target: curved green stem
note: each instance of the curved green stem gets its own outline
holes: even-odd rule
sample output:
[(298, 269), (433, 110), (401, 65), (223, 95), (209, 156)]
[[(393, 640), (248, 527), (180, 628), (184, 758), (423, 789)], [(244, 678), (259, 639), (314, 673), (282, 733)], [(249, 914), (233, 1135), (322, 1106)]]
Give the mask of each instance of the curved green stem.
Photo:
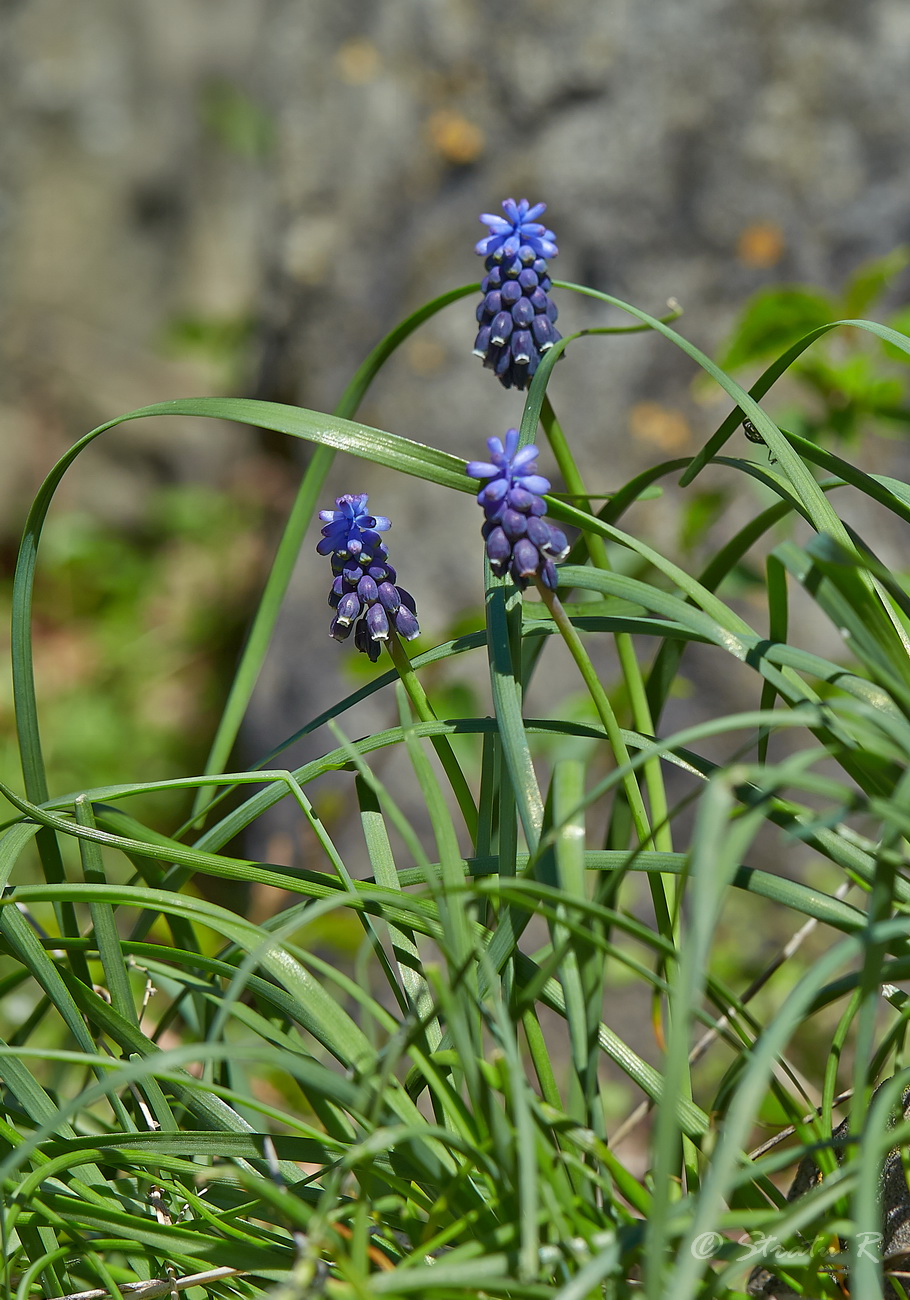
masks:
[[(570, 620), (556, 594), (535, 577), (535, 584), (582, 676), (605, 730), (617, 763), (622, 766), (630, 763), (630, 755), (618, 721), (601, 682), (576, 630)], [(646, 808), (633, 771), (629, 771), (622, 782), (638, 838), (643, 845), (651, 842), (653, 838)]]
[[(478, 812), (473, 796), (447, 736), (436, 736), (431, 740), (463, 816), (472, 844), (476, 844), (478, 825)], [(393, 628), (387, 643), (389, 652), (404, 687), (420, 721), (425, 722), (438, 721), (437, 716), (411, 664), (406, 651)]]
[[(637, 730), (647, 735), (654, 735), (654, 723), (640, 666), (631, 637), (628, 633), (615, 633), (615, 642), (631, 705), (633, 724)], [(541, 412), (541, 421), (567, 488), (581, 509), (591, 510), (582, 478), (548, 396), (544, 400)], [(662, 851), (672, 851), (672, 839), (665, 788), (659, 758), (645, 764), (644, 775), (651, 811), (654, 846)], [(605, 570), (611, 569), (605, 538), (596, 534), (585, 535), (589, 554), (594, 566)]]

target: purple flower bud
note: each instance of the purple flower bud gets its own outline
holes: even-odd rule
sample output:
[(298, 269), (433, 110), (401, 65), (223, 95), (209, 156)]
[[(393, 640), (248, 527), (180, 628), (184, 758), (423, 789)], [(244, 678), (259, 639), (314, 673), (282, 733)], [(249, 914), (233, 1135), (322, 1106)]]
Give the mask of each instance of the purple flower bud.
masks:
[(565, 534), (558, 528), (553, 525), (549, 525), (550, 531), (550, 536), (549, 541), (545, 549), (554, 559), (559, 560), (565, 558), (569, 551), (569, 544)]
[[(541, 493), (549, 491), (551, 486), (549, 480), (537, 474), (522, 477), (521, 484), (526, 490), (539, 497)], [(532, 513), (536, 513), (532, 504)]]
[(363, 549), (371, 554), (377, 553), (383, 545), (377, 529), (368, 528), (361, 532), (360, 540)]
[(406, 640), (411, 641), (419, 635), (419, 625), (414, 613), (409, 609), (402, 605), (394, 615), (395, 628), (398, 634)]
[[(508, 506), (525, 514), (531, 513), (532, 507), (535, 502), (539, 498), (535, 494), (522, 487), (512, 487), (507, 494)], [(549, 488), (549, 482), (546, 487)]]
[(512, 570), (516, 577), (527, 578), (536, 573), (541, 561), (536, 547), (525, 537), (518, 540), (513, 548)]
[(540, 569), (540, 576), (541, 580), (546, 587), (551, 590), (556, 590), (558, 586), (558, 572), (554, 564), (550, 558), (544, 559)]
[(342, 641), (346, 639), (350, 633), (353, 625), (349, 622), (342, 624), (335, 617), (330, 624), (329, 635), (336, 640)]
[(523, 364), (529, 363), (532, 356), (536, 351), (529, 330), (515, 330), (511, 348), (513, 357), (516, 363)]
[(484, 359), (489, 353), (492, 330), (490, 325), (483, 325), (479, 331), (475, 341), (474, 354)]
[(509, 372), (512, 365), (512, 357), (509, 348), (506, 347), (501, 350), (500, 356), (496, 357), (493, 367), (495, 373), (500, 380)]
[(503, 512), (501, 523), (502, 530), (510, 542), (514, 542), (527, 533), (527, 521), (525, 515), (508, 508)]
[(511, 313), (512, 319), (516, 327), (527, 328), (535, 318), (535, 312), (527, 298), (521, 298), (513, 307)]
[(466, 464), (466, 474), (471, 477), (478, 478), (493, 478), (499, 473), (499, 469), (497, 465), (491, 462), (473, 461)]
[(486, 540), (487, 555), (492, 563), (505, 563), (510, 559), (512, 546), (510, 541), (502, 527), (495, 527), (490, 533)]
[(371, 637), (365, 621), (361, 619), (355, 627), (354, 641), (356, 648), (362, 652), (367, 654), (370, 660), (375, 663), (379, 658), (381, 651), (381, 642)]
[(509, 478), (496, 478), (484, 486), (478, 494), (478, 502), (484, 507), (497, 505), (501, 499), (505, 497), (509, 487)]
[(395, 614), (400, 607), (401, 603), (401, 598), (397, 588), (391, 583), (387, 581), (381, 584), (377, 590), (377, 595), (379, 600), (385, 609), (391, 614)]
[(370, 636), (375, 640), (381, 640), (388, 639), (389, 633), (389, 625), (388, 616), (382, 604), (377, 602), (368, 608), (365, 617), (366, 623)]
[(556, 332), (546, 315), (535, 315), (531, 323), (531, 332), (540, 351), (545, 351), (552, 347), (557, 337)]
[(513, 331), (513, 321), (511, 316), (507, 311), (502, 311), (492, 320), (491, 333), (491, 342), (495, 345), (500, 346), (506, 343)]
[(531, 515), (526, 522), (526, 533), (529, 540), (539, 549), (549, 546), (551, 530), (549, 523), (543, 518)]
[(341, 598), (336, 609), (336, 620), (340, 626), (352, 623), (359, 617), (361, 610), (361, 601), (355, 592), (349, 592)]
[(369, 604), (378, 599), (378, 588), (375, 580), (367, 573), (360, 578), (357, 585), (357, 595), (364, 604)]

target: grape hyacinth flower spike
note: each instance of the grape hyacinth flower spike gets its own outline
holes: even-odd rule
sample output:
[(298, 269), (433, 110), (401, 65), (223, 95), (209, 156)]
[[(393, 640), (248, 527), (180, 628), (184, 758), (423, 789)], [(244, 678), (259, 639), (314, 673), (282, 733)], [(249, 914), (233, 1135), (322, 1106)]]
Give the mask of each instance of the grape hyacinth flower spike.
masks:
[(485, 258), (486, 274), (481, 283), (483, 298), (477, 310), (479, 327), (473, 351), (497, 376), (505, 387), (526, 388), (537, 369), (542, 355), (562, 337), (555, 328), (558, 311), (547, 295), (551, 287), (547, 259), (558, 254), (554, 233), (536, 220), (545, 210), (547, 204), (530, 205), (526, 198), (517, 203), (511, 198), (501, 203), (506, 217), (484, 213), (479, 219), (489, 227), (489, 235), (477, 243), (475, 251)]
[(517, 586), (523, 590), (531, 579), (538, 579), (548, 590), (555, 591), (559, 580), (554, 562), (565, 558), (569, 548), (565, 534), (547, 520), (545, 503), (540, 494), (549, 491), (550, 482), (537, 473), (536, 461), (539, 453), (536, 446), (529, 445), (519, 449), (519, 433), (517, 429), (508, 429), (504, 443), (495, 436), (487, 440), (490, 462), (474, 461), (467, 464), (466, 473), (473, 478), (486, 481), (476, 497), (486, 514), (482, 530), (492, 571), (498, 578), (509, 572)]
[(335, 611), (329, 630), (333, 638), (343, 641), (354, 631), (354, 645), (374, 662), (379, 658), (383, 642), (388, 642), (392, 630), (405, 640), (413, 640), (419, 633), (414, 599), (407, 591), (396, 585), (396, 570), (388, 563), (388, 551), (379, 534), (392, 527), (387, 517), (371, 515), (367, 510), (367, 494), (345, 494), (335, 500), (335, 509), (319, 511), (319, 518), (323, 522), (322, 537), (316, 548), (320, 555), (330, 555), (334, 580), (327, 601)]

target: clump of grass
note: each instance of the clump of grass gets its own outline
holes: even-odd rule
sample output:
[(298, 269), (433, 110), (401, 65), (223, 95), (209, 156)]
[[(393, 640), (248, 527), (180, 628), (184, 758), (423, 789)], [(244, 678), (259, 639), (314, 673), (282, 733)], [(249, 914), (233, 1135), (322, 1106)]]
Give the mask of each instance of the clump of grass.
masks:
[[(458, 457), (357, 422), (357, 405), (382, 364), (413, 331), (478, 285), (449, 290), (404, 321), (364, 362), (333, 415), (238, 398), (167, 401), (113, 420), (82, 438), (49, 474), (25, 525), (11, 616), (12, 670), (23, 784), (2, 788), (11, 808), (0, 844), (0, 973), (7, 1041), (0, 1045), (0, 1185), (7, 1296), (194, 1295), (373, 1297), (715, 1297), (741, 1295), (757, 1261), (799, 1295), (882, 1294), (881, 1259), (901, 1238), (885, 1233), (876, 1196), (882, 1167), (909, 1127), (887, 1128), (905, 1081), (906, 998), (896, 985), (910, 971), (907, 783), (910, 752), (910, 606), (906, 582), (846, 520), (857, 498), (910, 523), (910, 485), (874, 474), (772, 421), (761, 401), (815, 343), (841, 328), (827, 320), (784, 348), (746, 391), (665, 320), (592, 288), (549, 280), (552, 232), (532, 229), (541, 210), (513, 204), (481, 249), (487, 260), (479, 351), (523, 398), (517, 435), (465, 474), (483, 444)], [(63, 794), (49, 789), (33, 677), (33, 581), (46, 515), (65, 471), (93, 441), (127, 419), (190, 415), (236, 420), (316, 444), (201, 773), (139, 780), (117, 769)], [(334, 633), (381, 662), (364, 684), (305, 725), (326, 738), (322, 755), (291, 772), (279, 758), (298, 736), (276, 736), (272, 753), (246, 771), (224, 771), (298, 554), (337, 452), (387, 467), (420, 479), (438, 497), (485, 487), (485, 614), (449, 640), (408, 644), (417, 620), (388, 566), (381, 520), (342, 497), (323, 517), (333, 564)], [(570, 346), (566, 368), (622, 330), (656, 331), (726, 393), (730, 412), (696, 457), (654, 465), (608, 494), (583, 479), (547, 391), (554, 365)], [(698, 572), (624, 524), (630, 506), (645, 523), (669, 478), (691, 487), (709, 462), (732, 485), (755, 480), (765, 501), (749, 518), (725, 518), (742, 496), (715, 491), (706, 519), (722, 521), (726, 537)], [(318, 870), (248, 861), (225, 851), (277, 801), (290, 799), (320, 848)], [(684, 732), (662, 722), (691, 656), (719, 675), (734, 660), (748, 685), (734, 714), (708, 695)], [(368, 879), (347, 863), (314, 808), (321, 776), (342, 771), (369, 865)], [(440, 664), (455, 673), (464, 656), (487, 657), (492, 705), (451, 717), (426, 683)], [(292, 902), (261, 924), (198, 896), (206, 877), (285, 890)], [(543, 717), (526, 716), (523, 700), (556, 637), (569, 648), (578, 684)], [(746, 972), (721, 921), (732, 899), (745, 900), (749, 927), (793, 940)], [(397, 747), (425, 807), (429, 835), (412, 826), (373, 759)], [(354, 741), (344, 731), (347, 710), (376, 691), (395, 692), (397, 725)], [(560, 336), (551, 323), (578, 292), (634, 321)], [(328, 960), (319, 937), (340, 920), (360, 936), (353, 963)], [(195, 797), (182, 826), (149, 816), (150, 796)], [(613, 646), (622, 681), (603, 683), (589, 653), (605, 639)], [(829, 629), (825, 655), (790, 633), (808, 615)], [(780, 1179), (806, 1153), (805, 1196), (787, 1201)], [(514, 270), (526, 275), (504, 321), (496, 284)], [(905, 355), (910, 341), (890, 326), (852, 324)], [(408, 593), (433, 574), (399, 561)], [(770, 1124), (795, 1140), (756, 1152)], [(539, 430), (541, 470), (563, 480), (555, 494), (532, 463)], [(43, 868), (38, 882), (23, 867), (34, 844)], [(749, 619), (735, 601), (749, 568)], [(819, 1048), (808, 1062), (798, 1048), (810, 1029)], [(849, 1123), (832, 1138), (840, 1098)]]

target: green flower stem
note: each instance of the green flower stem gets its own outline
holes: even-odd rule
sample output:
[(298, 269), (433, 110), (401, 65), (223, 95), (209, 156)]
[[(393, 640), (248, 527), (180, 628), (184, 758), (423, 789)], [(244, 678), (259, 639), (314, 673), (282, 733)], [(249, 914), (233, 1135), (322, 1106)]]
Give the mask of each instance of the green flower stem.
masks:
[[(655, 735), (654, 725), (639, 661), (630, 633), (617, 633), (614, 638), (630, 701), (633, 723), (637, 730), (647, 736)], [(673, 852), (673, 846), (671, 826), (660, 759), (656, 757), (645, 762), (643, 770), (651, 809), (654, 846), (658, 851)]]
[[(550, 614), (579, 669), (605, 730), (616, 760), (620, 767), (630, 762), (630, 756), (615, 714), (600, 680), (576, 630), (555, 593), (548, 588), (535, 576), (535, 584)], [(636, 832), (642, 845), (649, 844), (653, 838), (646, 808), (633, 771), (629, 771), (624, 778), (623, 784)]]
[[(616, 761), (621, 766), (628, 763), (630, 757), (613, 709), (578, 634), (556, 594), (535, 577), (536, 585), (585, 682), (604, 727)], [(671, 877), (668, 882), (662, 875), (653, 875), (649, 880), (658, 931), (675, 944), (678, 940), (677, 926), (674, 922), (676, 911), (676, 890), (682, 886)], [(629, 770), (622, 780), (634, 826), (641, 845), (653, 842), (654, 838), (635, 773)], [(653, 1006), (656, 1032), (660, 1033), (660, 1005), (656, 991)]]
[[(475, 802), (459, 763), (446, 736), (431, 737), (432, 743), (458, 803), (473, 845), (476, 841), (478, 826), (478, 814)], [(391, 629), (387, 646), (402, 683), (420, 721), (427, 723), (439, 720), (412, 666), (406, 651), (395, 631)]]
[[(616, 632), (614, 639), (631, 706), (633, 725), (646, 735), (654, 735), (654, 725), (641, 668), (630, 634)], [(542, 405), (540, 419), (567, 488), (580, 508), (592, 511), (583, 480), (549, 398), (546, 394)], [(656, 756), (644, 765), (643, 774), (651, 809), (654, 830), (649, 832), (655, 848), (665, 852), (673, 849), (672, 833), (660, 760)], [(683, 886), (681, 880), (661, 874), (650, 879), (650, 890), (659, 931), (676, 944), (679, 938), (678, 927), (679, 900)], [(604, 537), (586, 533), (588, 552), (595, 567), (607, 571), (612, 569)], [(635, 823), (640, 836), (631, 789), (641, 806), (641, 792), (636, 777), (631, 775), (624, 783)], [(652, 1015), (656, 1036), (660, 1039), (662, 1035), (661, 1001), (656, 992), (652, 1001)], [(617, 762), (626, 762), (610, 737)], [(601, 697), (610, 708), (606, 697), (597, 681)], [(591, 691), (596, 705), (598, 697)], [(610, 709), (615, 730), (615, 718)]]
[[(631, 705), (633, 724), (638, 731), (650, 736), (654, 734), (654, 725), (640, 665), (629, 633), (615, 633), (615, 642)], [(541, 412), (541, 422), (567, 488), (579, 508), (591, 511), (582, 478), (549, 398), (545, 396)], [(655, 758), (644, 764), (644, 776), (652, 814), (654, 847), (661, 851), (672, 851), (672, 840), (666, 795), (660, 760)], [(596, 534), (585, 535), (589, 554), (595, 567), (605, 570), (612, 569), (604, 537)]]
[[(541, 411), (541, 422), (567, 489), (573, 498), (573, 504), (580, 509), (591, 511), (591, 505), (586, 493), (583, 481), (573, 455), (549, 398), (545, 395)], [(588, 552), (595, 566), (604, 570), (611, 570), (605, 539), (600, 534), (585, 534)]]

